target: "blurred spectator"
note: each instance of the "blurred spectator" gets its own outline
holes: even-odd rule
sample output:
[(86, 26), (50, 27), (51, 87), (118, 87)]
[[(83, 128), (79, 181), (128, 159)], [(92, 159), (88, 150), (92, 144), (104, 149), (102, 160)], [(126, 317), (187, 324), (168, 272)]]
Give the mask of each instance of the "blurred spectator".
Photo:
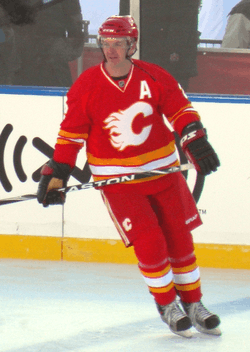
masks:
[[(11, 29), (14, 35), (14, 50), (16, 54), (15, 61), (9, 72), (11, 84), (18, 85), (70, 87), (72, 83), (71, 70), (70, 72), (69, 62), (74, 60), (81, 56), (83, 48), (84, 40), (82, 28), (82, 15), (79, 0), (63, 0), (54, 5), (39, 11), (35, 14), (34, 23), (30, 23), (26, 25), (12, 25)], [(30, 0), (31, 5), (37, 4), (37, 0)]]
[(1, 14), (0, 23), (2, 18), (6, 15), (8, 15), (9, 22), (20, 25), (25, 24), (32, 23), (34, 20), (34, 10), (28, 0), (0, 0), (0, 5), (2, 10)]
[[(12, 79), (11, 78), (18, 67), (18, 62), (16, 52), (15, 41), (14, 36), (14, 32), (11, 26), (10, 22), (12, 18), (16, 18), (12, 11), (13, 11), (13, 6), (11, 7), (5, 6), (9, 4), (6, 0), (0, 0), (0, 84), (2, 85), (11, 84)], [(26, 21), (27, 17), (23, 15), (22, 19)], [(10, 18), (9, 12), (13, 13)], [(18, 2), (15, 0), (14, 3), (15, 4)], [(21, 9), (18, 6), (17, 9)]]
[(29, 3), (25, 0), (0, 0), (0, 84), (11, 84), (13, 75), (15, 71), (18, 67), (18, 63), (15, 42), (14, 32), (10, 24), (26, 25), (25, 24), (33, 23), (34, 19), (34, 11)]
[(19, 66), (18, 61), (16, 50), (15, 42), (14, 33), (13, 29), (9, 26), (5, 25), (7, 26), (2, 26), (0, 29), (0, 83), (1, 85), (5, 85), (12, 84), (12, 78)]
[(228, 16), (229, 16), (224, 36), (222, 42), (222, 48), (250, 48), (250, 0), (241, 0), (237, 5), (233, 7)]
[[(141, 30), (140, 43), (140, 59), (157, 64), (167, 70), (182, 86), (184, 90), (188, 90), (189, 79), (197, 75), (197, 67), (196, 62), (198, 38), (198, 15), (200, 4), (200, 0), (143, 0), (140, 5), (140, 26)], [(123, 15), (129, 14), (129, 0), (120, 0), (120, 14)]]

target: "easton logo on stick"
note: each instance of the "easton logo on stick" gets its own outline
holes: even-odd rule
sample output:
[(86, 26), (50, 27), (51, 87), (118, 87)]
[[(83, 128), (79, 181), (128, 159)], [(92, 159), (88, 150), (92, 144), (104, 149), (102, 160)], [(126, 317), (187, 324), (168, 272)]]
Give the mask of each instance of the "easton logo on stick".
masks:
[[(58, 189), (58, 191), (65, 192), (69, 192), (96, 187), (102, 187), (117, 183), (126, 182), (140, 179), (159, 174), (159, 175), (166, 174), (183, 171), (195, 168), (194, 167), (193, 164), (188, 163), (183, 165), (168, 168), (160, 170), (155, 170), (129, 175), (124, 176), (115, 178), (81, 184)], [(36, 194), (21, 195), (23, 196), (13, 197), (8, 199), (4, 199), (0, 200), (0, 205), (9, 204), (21, 201), (24, 201), (37, 198)]]

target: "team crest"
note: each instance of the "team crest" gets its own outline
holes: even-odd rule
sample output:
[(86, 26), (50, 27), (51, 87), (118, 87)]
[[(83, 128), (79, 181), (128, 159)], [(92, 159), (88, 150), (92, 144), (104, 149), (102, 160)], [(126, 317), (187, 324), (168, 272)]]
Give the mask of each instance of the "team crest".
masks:
[(125, 110), (120, 110), (109, 115), (107, 119), (103, 122), (107, 125), (103, 129), (109, 129), (110, 139), (112, 146), (120, 151), (122, 151), (129, 146), (137, 146), (143, 144), (148, 138), (152, 128), (152, 125), (144, 126), (139, 134), (138, 134), (133, 131), (132, 126), (134, 120), (138, 115), (142, 114), (145, 119), (147, 117), (153, 114), (153, 109), (151, 105), (146, 102), (141, 101), (135, 103)]

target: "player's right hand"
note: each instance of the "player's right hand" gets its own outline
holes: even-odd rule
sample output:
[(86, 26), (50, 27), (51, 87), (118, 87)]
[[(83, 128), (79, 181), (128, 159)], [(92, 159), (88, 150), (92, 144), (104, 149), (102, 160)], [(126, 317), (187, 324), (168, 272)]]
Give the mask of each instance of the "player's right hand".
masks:
[(57, 163), (52, 158), (49, 162), (44, 165), (41, 171), (41, 178), (39, 182), (37, 194), (37, 199), (39, 203), (43, 204), (44, 208), (50, 205), (64, 204), (65, 200), (65, 192), (57, 190), (67, 186), (67, 182), (69, 178), (70, 174), (72, 170), (70, 166), (62, 163)]
[(183, 132), (182, 137), (180, 144), (186, 156), (195, 167), (200, 174), (205, 176), (210, 174), (211, 172), (215, 172), (220, 165), (219, 159), (216, 153), (211, 145), (207, 140), (206, 130), (205, 130), (200, 122), (193, 122), (185, 127)]

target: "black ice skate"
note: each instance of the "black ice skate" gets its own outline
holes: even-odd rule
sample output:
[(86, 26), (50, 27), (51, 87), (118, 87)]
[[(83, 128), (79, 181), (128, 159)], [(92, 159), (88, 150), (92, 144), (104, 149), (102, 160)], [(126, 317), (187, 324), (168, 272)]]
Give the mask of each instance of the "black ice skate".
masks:
[(167, 305), (159, 305), (156, 301), (156, 305), (159, 312), (161, 316), (161, 318), (169, 327), (172, 332), (183, 337), (192, 337), (192, 333), (189, 329), (192, 325), (190, 318), (183, 312), (176, 301), (173, 301), (173, 302)]
[(220, 320), (218, 316), (210, 312), (205, 308), (201, 302), (200, 300), (199, 302), (193, 303), (189, 303), (181, 302), (182, 305), (184, 310), (187, 314), (188, 316), (191, 320), (193, 326), (200, 332), (208, 334), (217, 335), (221, 335), (221, 331), (218, 327), (220, 323)]

